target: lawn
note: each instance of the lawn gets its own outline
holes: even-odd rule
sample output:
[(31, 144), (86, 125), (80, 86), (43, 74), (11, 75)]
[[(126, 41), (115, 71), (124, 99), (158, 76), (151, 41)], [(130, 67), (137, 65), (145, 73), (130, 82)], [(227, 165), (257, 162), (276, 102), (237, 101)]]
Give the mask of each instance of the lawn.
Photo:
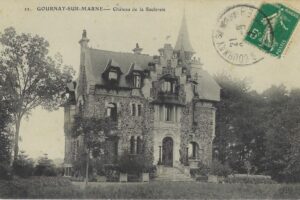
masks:
[(0, 198), (114, 198), (148, 198), (159, 199), (157, 198), (187, 199), (191, 198), (212, 199), (238, 199), (242, 198), (253, 199), (269, 199), (273, 198), (282, 199), (300, 199), (300, 184), (245, 184), (218, 184), (210, 183), (188, 182), (161, 182), (139, 183), (90, 183), (86, 189), (82, 189), (83, 184), (72, 184), (68, 179), (61, 178), (34, 177), (29, 179), (20, 179), (9, 181), (0, 181)]

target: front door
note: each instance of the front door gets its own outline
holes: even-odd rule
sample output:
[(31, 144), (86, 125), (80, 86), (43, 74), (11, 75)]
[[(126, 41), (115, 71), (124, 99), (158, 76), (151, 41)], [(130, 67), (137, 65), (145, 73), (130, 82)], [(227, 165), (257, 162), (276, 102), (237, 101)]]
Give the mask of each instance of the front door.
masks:
[(171, 137), (167, 137), (163, 139), (162, 154), (162, 164), (166, 166), (173, 166), (173, 141)]

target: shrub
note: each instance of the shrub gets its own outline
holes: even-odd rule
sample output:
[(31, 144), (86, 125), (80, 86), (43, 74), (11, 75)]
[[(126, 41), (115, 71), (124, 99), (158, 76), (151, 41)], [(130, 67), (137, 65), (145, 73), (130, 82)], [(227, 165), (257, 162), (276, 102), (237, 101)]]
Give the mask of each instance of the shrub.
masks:
[(54, 165), (52, 160), (48, 159), (46, 153), (45, 156), (39, 159), (38, 162), (38, 163), (35, 168), (34, 174), (37, 176), (57, 176), (58, 172), (55, 165)]
[(3, 179), (8, 180), (12, 178), (11, 173), (11, 169), (9, 165), (7, 164), (0, 163), (0, 179)]
[(199, 162), (198, 165), (198, 169), (190, 169), (190, 173), (192, 177), (205, 176), (207, 176), (209, 173), (210, 167), (205, 164), (201, 162)]
[(17, 159), (13, 161), (13, 174), (14, 174), (21, 177), (26, 178), (33, 175), (34, 169), (34, 163), (31, 158), (30, 160), (28, 157), (24, 152), (20, 152)]
[(214, 175), (227, 177), (228, 175), (232, 173), (232, 169), (230, 168), (228, 164), (223, 164), (217, 160), (213, 160), (213, 161), (210, 168), (210, 174)]
[(103, 160), (96, 158), (94, 158), (91, 162), (91, 164), (93, 168), (96, 173), (96, 174), (101, 176), (105, 175), (104, 163)]
[(142, 172), (143, 168), (142, 163), (140, 163), (136, 155), (132, 155), (128, 154), (125, 152), (120, 158), (118, 164), (120, 173), (138, 173)]
[(104, 171), (106, 178), (107, 181), (110, 182), (114, 182), (119, 180), (119, 167), (116, 165), (110, 164), (106, 164), (108, 165), (104, 165)]
[(153, 173), (156, 169), (152, 164), (150, 160), (149, 160), (143, 155), (142, 154), (138, 155), (131, 155), (126, 152), (120, 157), (118, 164), (120, 172), (125, 173), (138, 174), (143, 172), (146, 173)]
[(126, 152), (124, 152), (124, 153), (120, 158), (118, 162), (118, 168), (119, 172), (128, 174), (128, 181), (135, 181), (139, 180), (141, 173), (149, 173), (149, 177), (151, 178), (155, 178), (156, 168), (148, 158), (142, 154), (133, 155)]
[(237, 175), (232, 175), (227, 177), (225, 180), (226, 183), (238, 183), (255, 184), (270, 184), (277, 183), (273, 180), (272, 180), (270, 176), (259, 175), (255, 175), (239, 174), (235, 174)]

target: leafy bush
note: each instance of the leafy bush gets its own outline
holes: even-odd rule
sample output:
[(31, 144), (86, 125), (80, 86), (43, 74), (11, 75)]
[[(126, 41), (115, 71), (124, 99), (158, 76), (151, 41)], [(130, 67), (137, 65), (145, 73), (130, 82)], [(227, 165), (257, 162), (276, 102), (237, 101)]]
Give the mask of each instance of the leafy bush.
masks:
[(131, 155), (126, 152), (120, 157), (118, 164), (120, 173), (139, 173), (143, 171), (143, 163), (140, 162), (139, 158), (135, 155)]
[(109, 165), (104, 165), (104, 170), (106, 178), (107, 181), (110, 182), (115, 182), (119, 180), (119, 167), (116, 165), (111, 164)]
[(8, 180), (12, 178), (11, 173), (11, 169), (9, 165), (7, 164), (0, 163), (0, 179), (3, 179)]
[(234, 175), (232, 175), (227, 177), (225, 180), (226, 183), (238, 183), (255, 184), (272, 184), (277, 183), (273, 180), (272, 180), (270, 176), (256, 175), (238, 174)]
[(57, 176), (58, 172), (55, 165), (54, 166), (53, 161), (47, 158), (47, 155), (45, 155), (45, 156), (39, 159), (38, 162), (38, 163), (35, 168), (34, 174), (37, 176)]
[(208, 180), (208, 176), (198, 176), (197, 178), (196, 176), (196, 181), (203, 182), (207, 182)]
[(124, 152), (124, 153), (120, 158), (118, 162), (118, 171), (122, 173), (127, 173), (128, 175), (128, 181), (138, 181), (140, 177), (141, 173), (149, 173), (149, 178), (155, 178), (156, 168), (148, 158), (142, 154), (133, 155), (126, 152)]
[(13, 161), (13, 174), (14, 174), (23, 178), (25, 178), (33, 175), (34, 169), (34, 162), (29, 158), (28, 157), (24, 152), (20, 152), (17, 159)]
[(230, 168), (228, 164), (223, 164), (217, 160), (213, 160), (213, 161), (210, 167), (210, 174), (214, 175), (227, 177), (228, 175), (232, 173), (232, 169)]
[(201, 162), (199, 162), (198, 165), (198, 169), (190, 169), (190, 173), (192, 177), (205, 176), (207, 176), (209, 174), (209, 170), (210, 170), (209, 166)]

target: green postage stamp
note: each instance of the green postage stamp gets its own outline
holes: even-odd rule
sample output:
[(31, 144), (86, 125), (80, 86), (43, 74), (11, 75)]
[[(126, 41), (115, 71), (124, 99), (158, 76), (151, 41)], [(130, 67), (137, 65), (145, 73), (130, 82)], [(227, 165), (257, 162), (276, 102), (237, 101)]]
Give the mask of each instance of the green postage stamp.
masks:
[(295, 11), (281, 4), (263, 4), (258, 11), (246, 35), (245, 40), (266, 52), (276, 57), (280, 57), (284, 51), (296, 27), (299, 20), (300, 15)]

